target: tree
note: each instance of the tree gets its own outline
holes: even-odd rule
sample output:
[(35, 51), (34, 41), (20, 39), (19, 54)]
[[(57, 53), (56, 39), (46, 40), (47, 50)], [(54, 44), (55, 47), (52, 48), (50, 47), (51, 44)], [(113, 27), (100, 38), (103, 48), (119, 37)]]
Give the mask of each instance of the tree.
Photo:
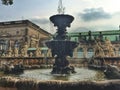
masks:
[(13, 0), (1, 0), (2, 2), (2, 4), (7, 5), (12, 5), (13, 4)]

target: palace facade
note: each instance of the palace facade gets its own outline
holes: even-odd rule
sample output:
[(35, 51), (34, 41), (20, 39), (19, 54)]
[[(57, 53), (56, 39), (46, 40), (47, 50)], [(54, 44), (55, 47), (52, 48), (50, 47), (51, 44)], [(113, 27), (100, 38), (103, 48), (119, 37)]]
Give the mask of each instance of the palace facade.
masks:
[[(49, 40), (51, 36), (51, 34), (44, 30), (40, 28), (40, 27), (28, 20), (17, 20), (19, 21), (14, 21), (0, 22), (0, 56), (5, 55), (10, 56), (11, 54), (11, 56), (16, 54), (21, 54), (21, 53), (25, 54), (26, 53), (22, 53), (26, 50), (31, 50), (36, 48), (37, 49), (38, 47), (42, 47), (44, 46), (44, 42), (45, 40)], [(16, 55), (18, 56), (20, 55)], [(21, 51), (22, 50), (24, 51)]]
[[(40, 27), (28, 20), (17, 20), (19, 21), (14, 21), (0, 22), (0, 56), (2, 56), (13, 57), (13, 56), (17, 57), (21, 56), (28, 57), (28, 55), (30, 56), (40, 56), (42, 55), (38, 55), (42, 53), (44, 54), (41, 56), (46, 56), (51, 57), (51, 54), (50, 49), (46, 48), (45, 46), (45, 42), (46, 40), (50, 40), (52, 36), (51, 34), (40, 28)], [(78, 47), (74, 49), (73, 57), (76, 58), (88, 58), (93, 56), (95, 51), (95, 48), (96, 46), (94, 42), (98, 37), (101, 42), (103, 46), (105, 42), (105, 38), (108, 38), (111, 42), (113, 46), (113, 51), (114, 49), (115, 56), (120, 56), (120, 30), (108, 30), (106, 31), (92, 31), (86, 32), (68, 33), (68, 37), (71, 41), (75, 41), (79, 43)], [(34, 55), (30, 52), (32, 51), (33, 52), (34, 50)], [(42, 48), (43, 50), (38, 50)]]

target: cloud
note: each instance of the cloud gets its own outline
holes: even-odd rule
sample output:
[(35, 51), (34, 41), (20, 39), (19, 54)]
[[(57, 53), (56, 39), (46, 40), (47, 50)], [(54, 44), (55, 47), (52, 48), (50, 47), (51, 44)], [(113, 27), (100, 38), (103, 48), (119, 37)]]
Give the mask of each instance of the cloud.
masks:
[(48, 24), (49, 22), (50, 21), (46, 18), (32, 18), (31, 21), (37, 24)]
[(86, 32), (90, 31), (89, 28), (83, 27), (79, 27), (75, 28), (72, 32)]
[(112, 26), (108, 25), (109, 26), (105, 25), (97, 25), (99, 26), (92, 27), (88, 26), (90, 27), (79, 27), (72, 29), (74, 30), (69, 31), (70, 33), (74, 32), (73, 33), (86, 32), (93, 31), (91, 32), (96, 31), (101, 31), (114, 30), (119, 30), (113, 25), (114, 26), (110, 25)]
[(29, 20), (36, 24), (41, 28), (50, 33), (54, 33), (54, 30), (51, 30), (52, 26), (50, 26), (50, 22), (48, 18), (47, 17), (43, 17), (35, 16), (29, 19)]
[(80, 32), (86, 32), (91, 31), (95, 31), (95, 28), (93, 27), (77, 27), (76, 29), (75, 27), (73, 31), (71, 30), (70, 32), (77, 32), (75, 33)]
[(72, 30), (69, 32), (88, 32), (89, 30), (94, 31), (99, 31), (114, 30), (118, 30), (119, 29), (119, 25), (120, 25), (119, 21), (118, 21), (120, 17), (120, 12), (116, 12), (112, 14), (111, 13), (111, 18), (107, 19), (105, 19), (93, 20), (92, 22), (86, 21), (81, 20), (81, 18), (77, 19), (76, 20), (75, 24), (73, 26)]
[(93, 8), (89, 9), (85, 9), (83, 13), (82, 13), (77, 14), (80, 16), (82, 20), (87, 21), (94, 21), (102, 19), (108, 19), (112, 18), (112, 15), (111, 15), (103, 10), (103, 8)]

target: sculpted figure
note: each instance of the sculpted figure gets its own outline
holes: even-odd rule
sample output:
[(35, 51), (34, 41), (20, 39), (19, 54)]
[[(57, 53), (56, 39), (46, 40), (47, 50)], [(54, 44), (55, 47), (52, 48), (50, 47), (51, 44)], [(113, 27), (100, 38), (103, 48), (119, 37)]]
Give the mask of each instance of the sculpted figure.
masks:
[(112, 45), (110, 40), (106, 37), (105, 40), (105, 45), (106, 55), (109, 56), (115, 56), (114, 48), (113, 45)]
[(104, 55), (104, 49), (103, 51), (102, 46), (100, 42), (96, 42), (95, 51), (95, 56), (99, 57), (103, 57)]
[(24, 46), (23, 44), (23, 47), (21, 49), (21, 56), (26, 57), (28, 57), (27, 50), (28, 52), (28, 46), (26, 42)]
[(17, 57), (18, 57), (18, 48), (15, 47), (14, 50), (14, 56)]
[(35, 53), (36, 58), (37, 57), (41, 56), (41, 52), (40, 48), (37, 47)]
[(12, 51), (11, 47), (9, 47), (7, 56), (10, 57), (12, 57)]

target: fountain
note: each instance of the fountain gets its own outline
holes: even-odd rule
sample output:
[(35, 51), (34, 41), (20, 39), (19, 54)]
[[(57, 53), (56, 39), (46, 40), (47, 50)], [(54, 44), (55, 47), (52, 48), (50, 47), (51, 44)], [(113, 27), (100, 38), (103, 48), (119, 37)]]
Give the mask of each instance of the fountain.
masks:
[(66, 27), (70, 27), (70, 25), (74, 19), (74, 17), (70, 15), (66, 14), (64, 14), (64, 7), (63, 9), (62, 4), (61, 2), (58, 8), (58, 10), (59, 14), (51, 16), (50, 19), (50, 21), (55, 25), (53, 26), (57, 27), (57, 33), (56, 31), (57, 35), (55, 36), (54, 36), (53, 40), (46, 42), (47, 47), (51, 49), (52, 53), (52, 56), (55, 57), (55, 62), (53, 66), (53, 69), (51, 73), (54, 74), (66, 74), (75, 73), (74, 67), (73, 66), (69, 66), (69, 63), (67, 59), (66, 58), (67, 56), (71, 56), (72, 58), (74, 48), (77, 47), (78, 44), (76, 44), (78, 43), (73, 41), (67, 40), (66, 29)]
[[(66, 31), (67, 31), (66, 28), (69, 27), (70, 27), (70, 25), (74, 19), (74, 17), (70, 15), (66, 14), (64, 14), (64, 7), (63, 9), (62, 4), (61, 0), (60, 0), (60, 4), (58, 8), (58, 10), (59, 14), (54, 15), (50, 17), (50, 21), (57, 27), (57, 31), (55, 37), (54, 35), (53, 40), (47, 41), (46, 44), (51, 50), (52, 52), (52, 56), (55, 57), (55, 64), (54, 62), (52, 72), (50, 68), (46, 68), (46, 64), (45, 67), (41, 62), (39, 66), (37, 65), (38, 69), (40, 67), (43, 69), (31, 70), (25, 70), (24, 73), (19, 75), (20, 78), (30, 78), (44, 81), (48, 80), (52, 82), (54, 80), (58, 80), (59, 83), (59, 80), (71, 82), (72, 81), (92, 80), (103, 80), (105, 79), (103, 74), (104, 73), (95, 71), (87, 69), (86, 67), (82, 68), (76, 67), (74, 70), (74, 67), (70, 65), (66, 57), (69, 56), (71, 56), (72, 58), (74, 48), (77, 47), (78, 43), (73, 41), (71, 41), (67, 38)], [(35, 56), (37, 57), (30, 57), (34, 54), (32, 52), (28, 58), (26, 55), (26, 51), (28, 47), (26, 43), (20, 51), (21, 51), (22, 60), (24, 61), (25, 59), (29, 61), (32, 61), (36, 59), (40, 59), (38, 52), (39, 52), (39, 49), (36, 49)], [(37, 67), (31, 62), (27, 68), (28, 69), (30, 69), (32, 64), (34, 69)], [(46, 57), (46, 62), (48, 59), (50, 60), (49, 58)], [(19, 59), (18, 57), (17, 59)], [(43, 68), (44, 66), (44, 70)], [(49, 73), (50, 72), (52, 73)], [(75, 73), (76, 72), (78, 73)], [(99, 76), (101, 77), (98, 77)]]
[[(46, 45), (50, 48), (52, 52), (52, 56), (55, 57), (55, 62), (53, 66), (54, 66), (51, 73), (53, 74), (48, 73), (50, 69), (32, 70), (28, 70), (24, 72), (24, 74), (19, 75), (19, 77), (10, 76), (8, 77), (0, 77), (0, 90), (40, 90), (89, 90), (120, 90), (120, 80), (112, 80), (102, 81), (105, 80), (103, 77), (101, 79), (102, 74), (95, 71), (84, 68), (76, 68), (77, 73), (76, 74), (75, 72), (74, 67), (69, 66), (69, 63), (66, 57), (69, 56), (73, 57), (72, 56), (74, 48), (78, 46), (77, 42), (71, 41), (70, 42), (67, 38), (66, 31), (66, 27), (70, 27), (70, 25), (74, 19), (74, 17), (70, 15), (67, 15), (63, 13), (64, 9), (61, 7), (58, 9), (59, 13), (59, 14), (51, 16), (50, 19), (51, 22), (54, 23), (54, 26), (57, 26), (57, 34), (53, 39), (53, 40), (46, 42)], [(70, 76), (64, 77), (59, 77), (52, 75), (55, 74), (61, 75), (64, 74), (71, 74), (69, 73), (75, 73), (73, 76), (72, 74)], [(101, 80), (103, 80), (99, 82), (93, 81), (90, 80), (94, 80), (97, 79), (98, 81)], [(36, 55), (38, 55), (37, 52)], [(62, 5), (61, 3), (60, 5)]]

